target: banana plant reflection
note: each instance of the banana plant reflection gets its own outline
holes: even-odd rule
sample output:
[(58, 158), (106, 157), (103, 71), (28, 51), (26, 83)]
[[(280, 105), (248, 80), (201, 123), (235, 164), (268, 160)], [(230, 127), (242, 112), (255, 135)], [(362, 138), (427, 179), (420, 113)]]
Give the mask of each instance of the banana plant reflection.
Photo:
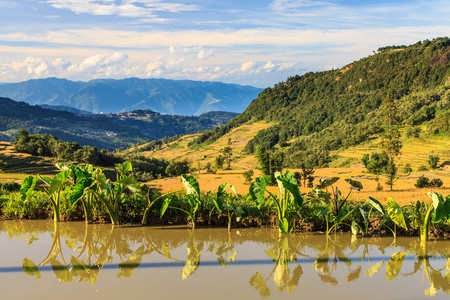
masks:
[(290, 276), (289, 264), (297, 261), (296, 252), (289, 243), (288, 235), (280, 235), (275, 247), (264, 251), (275, 262), (275, 266), (269, 275), (264, 279), (261, 273), (259, 272), (252, 276), (248, 283), (257, 290), (259, 290), (260, 295), (264, 297), (272, 295), (266, 283), (273, 274), (273, 279), (279, 293), (285, 290), (292, 294), (297, 287), (301, 276), (304, 273), (300, 264), (297, 265)]

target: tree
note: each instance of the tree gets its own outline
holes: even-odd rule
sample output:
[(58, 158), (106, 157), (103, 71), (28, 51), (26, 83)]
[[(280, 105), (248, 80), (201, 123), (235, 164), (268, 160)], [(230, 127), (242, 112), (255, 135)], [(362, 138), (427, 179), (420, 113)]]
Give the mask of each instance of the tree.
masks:
[(365, 168), (371, 173), (376, 175), (375, 180), (377, 183), (377, 190), (382, 190), (382, 187), (379, 182), (379, 176), (385, 171), (388, 166), (389, 162), (388, 156), (384, 152), (380, 154), (378, 153), (372, 153), (370, 157), (369, 154), (364, 154), (362, 160), (361, 160)]
[(225, 157), (225, 160), (227, 163), (228, 164), (227, 169), (230, 169), (231, 159), (232, 155), (231, 142), (231, 138), (229, 138), (228, 141), (228, 146), (223, 149), (223, 153)]
[(437, 169), (438, 167), (439, 162), (440, 158), (438, 155), (429, 155), (428, 163), (431, 168), (433, 169)]
[(168, 166), (167, 166), (165, 171), (167, 175), (172, 177), (179, 176), (183, 174), (186, 174), (190, 172), (190, 163), (185, 159), (186, 160), (178, 161), (172, 160)]
[(246, 185), (247, 184), (250, 184), (252, 182), (252, 178), (254, 174), (254, 171), (253, 170), (250, 170), (243, 172), (243, 176), (245, 180)]
[(220, 155), (216, 156), (215, 160), (215, 164), (217, 168), (218, 169), (223, 167), (224, 159), (222, 156), (223, 155)]
[(260, 168), (264, 175), (271, 175), (271, 183), (275, 185), (275, 178), (274, 176), (275, 172), (281, 172), (283, 168), (284, 158), (284, 153), (280, 151), (274, 152), (270, 150), (259, 148), (256, 155), (260, 166)]
[(397, 107), (394, 100), (388, 95), (382, 104), (381, 108), (383, 115), (384, 131), (382, 134), (382, 143), (381, 141), (382, 153), (386, 154), (388, 158), (388, 165), (386, 166), (385, 173), (387, 177), (387, 183), (390, 187), (390, 191), (393, 189), (393, 185), (397, 172), (397, 168), (395, 164), (395, 158), (400, 154), (402, 146), (400, 139), (400, 133), (398, 129), (398, 125), (400, 120), (399, 115), (398, 117)]
[[(315, 173), (314, 166), (313, 168), (310, 164), (309, 167), (307, 163), (303, 163), (301, 166), (301, 173), (300, 173), (303, 180), (303, 186), (306, 187), (306, 181), (309, 180), (311, 181), (315, 178), (311, 176)], [(312, 177), (313, 179), (311, 180), (310, 178)]]

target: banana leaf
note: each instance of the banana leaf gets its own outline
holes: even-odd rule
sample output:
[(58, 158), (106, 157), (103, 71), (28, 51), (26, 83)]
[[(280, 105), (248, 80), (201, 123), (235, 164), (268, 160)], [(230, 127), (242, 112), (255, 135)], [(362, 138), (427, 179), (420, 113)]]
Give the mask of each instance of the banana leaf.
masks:
[(388, 206), (387, 208), (387, 212), (389, 216), (395, 224), (407, 230), (407, 227), (405, 219), (402, 211), (400, 206), (390, 197), (387, 201)]

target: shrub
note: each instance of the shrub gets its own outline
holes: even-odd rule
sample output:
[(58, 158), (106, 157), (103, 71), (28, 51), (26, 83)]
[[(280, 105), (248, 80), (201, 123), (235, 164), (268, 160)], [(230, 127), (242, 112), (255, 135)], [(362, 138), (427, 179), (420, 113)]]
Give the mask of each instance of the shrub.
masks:
[(429, 187), (430, 183), (430, 181), (427, 177), (421, 176), (417, 181), (415, 185), (415, 187), (420, 188), (422, 188)]
[(421, 165), (420, 167), (419, 165), (418, 171), (427, 171), (428, 169), (425, 165)]
[(431, 168), (434, 169), (438, 168), (438, 165), (440, 158), (438, 155), (429, 155), (428, 163)]
[(411, 173), (413, 170), (408, 162), (403, 169), (403, 172), (406, 173)]
[(431, 180), (430, 183), (430, 187), (441, 187), (443, 184), (442, 180), (439, 178), (435, 178)]
[(435, 178), (431, 180), (429, 178), (422, 176), (417, 181), (415, 185), (417, 188), (436, 187), (440, 187), (443, 185), (443, 181), (439, 178)]

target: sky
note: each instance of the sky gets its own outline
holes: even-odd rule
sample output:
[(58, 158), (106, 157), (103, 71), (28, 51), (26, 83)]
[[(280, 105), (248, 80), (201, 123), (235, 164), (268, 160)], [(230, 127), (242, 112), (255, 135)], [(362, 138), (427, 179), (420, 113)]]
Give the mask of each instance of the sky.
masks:
[(85, 81), (98, 78), (161, 78), (227, 82), (264, 88), (272, 86), (294, 75), (339, 68), (359, 59), (371, 55), (380, 47), (391, 45), (410, 45), (422, 40), (450, 35), (450, 0), (255, 0), (84, 0), (0, 0), (0, 83), (19, 82), (31, 79), (54, 77)]

